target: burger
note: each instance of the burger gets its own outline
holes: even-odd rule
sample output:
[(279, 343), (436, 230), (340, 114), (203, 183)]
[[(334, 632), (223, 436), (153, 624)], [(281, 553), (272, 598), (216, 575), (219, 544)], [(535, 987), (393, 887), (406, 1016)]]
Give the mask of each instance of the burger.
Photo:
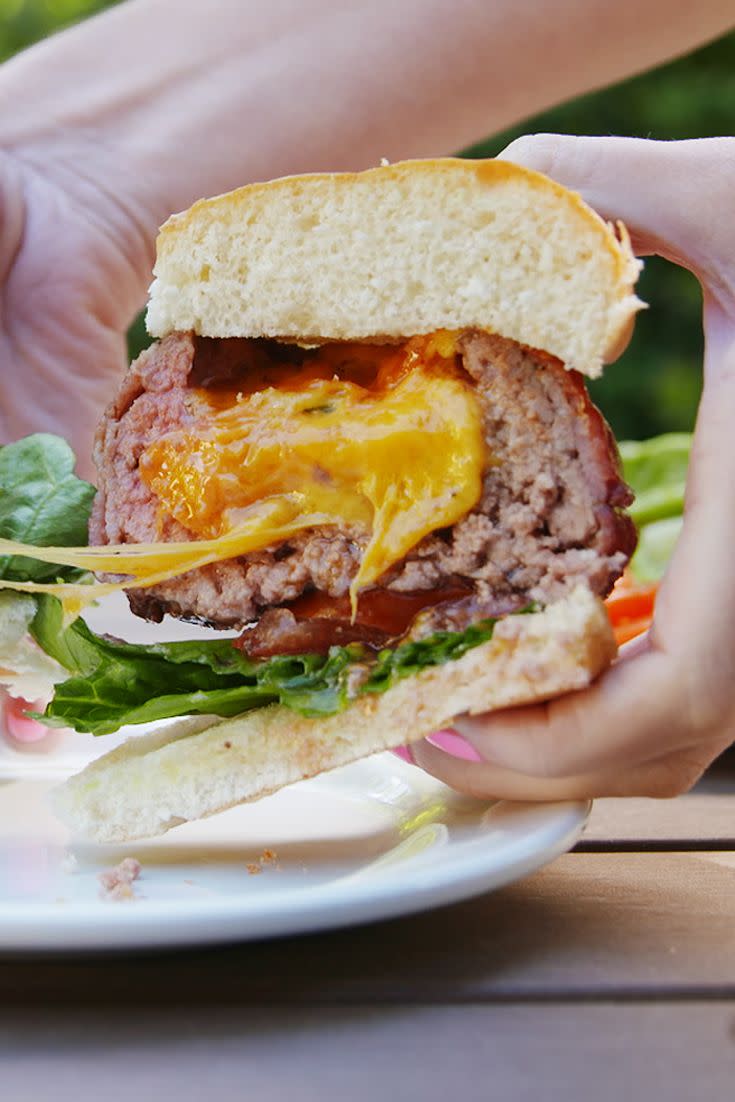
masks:
[[(584, 387), (625, 344), (639, 303), (633, 289), (639, 268), (623, 227), (606, 224), (577, 196), (543, 176), (500, 160), (441, 159), (384, 165), (361, 173), (283, 178), (202, 201), (168, 221), (160, 232), (146, 324), (155, 341), (130, 367), (99, 426), (94, 456), (98, 474), (89, 544), (112, 550), (103, 582), (125, 588), (132, 612), (153, 622), (169, 616), (226, 630), (227, 676), (249, 678), (255, 693), (239, 708), (215, 693), (188, 696), (192, 716), (130, 740), (93, 763), (59, 790), (57, 806), (78, 831), (106, 842), (155, 834), (364, 756), (427, 736), (458, 717), (550, 698), (588, 685), (616, 656), (615, 645), (602, 601), (626, 566), (636, 539), (614, 439)], [(170, 696), (165, 678), (152, 695)]]

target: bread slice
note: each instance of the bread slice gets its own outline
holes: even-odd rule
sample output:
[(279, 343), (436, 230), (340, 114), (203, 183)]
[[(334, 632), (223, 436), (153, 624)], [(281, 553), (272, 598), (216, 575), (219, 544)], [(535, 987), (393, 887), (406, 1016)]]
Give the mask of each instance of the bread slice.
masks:
[(223, 721), (199, 716), (129, 740), (65, 782), (55, 793), (55, 808), (76, 834), (106, 844), (160, 834), (185, 821), (208, 816), (238, 803), (258, 799), (286, 785), (348, 763), (375, 752), (397, 747), (440, 730), (462, 713), (474, 714), (544, 699), (587, 686), (615, 657), (616, 647), (604, 605), (581, 585), (566, 598), (540, 612), (506, 617), (496, 625), (493, 638), (456, 661), (428, 669), (402, 681), (383, 694), (363, 695), (344, 714), (309, 720), (278, 704)]
[(617, 234), (578, 197), (540, 174), (503, 161), (448, 159), (396, 163), (358, 173), (293, 177), (247, 186), (219, 197), (198, 201), (186, 212), (169, 218), (160, 232), (147, 320), (150, 334), (160, 337), (174, 330), (190, 330), (209, 337), (271, 337), (294, 341), (395, 339), (440, 330), (484, 329), (557, 356), (568, 366), (594, 377), (625, 345), (635, 311), (642, 305), (632, 291), (640, 266), (632, 254), (624, 227)]

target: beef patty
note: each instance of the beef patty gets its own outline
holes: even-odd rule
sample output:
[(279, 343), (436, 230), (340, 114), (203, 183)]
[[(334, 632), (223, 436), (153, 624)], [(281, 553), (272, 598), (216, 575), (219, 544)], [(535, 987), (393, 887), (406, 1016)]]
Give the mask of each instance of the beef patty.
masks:
[[(426, 594), (433, 611), (421, 621), (432, 628), (461, 626), (471, 618), (502, 614), (535, 602), (553, 602), (581, 581), (602, 597), (609, 592), (635, 547), (635, 526), (621, 511), (633, 498), (620, 476), (616, 446), (608, 427), (588, 396), (582, 378), (553, 358), (487, 333), (467, 332), (458, 343), (462, 366), (475, 382), (482, 413), (485, 437), (494, 461), (484, 475), (482, 494), (475, 508), (451, 528), (428, 535), (381, 579), (380, 590), (397, 595)], [(188, 333), (173, 333), (143, 352), (130, 369), (98, 429), (95, 452), (99, 488), (90, 525), (91, 544), (184, 540), (193, 538), (178, 522), (161, 515), (160, 504), (139, 476), (138, 463), (145, 448), (163, 434), (192, 424), (191, 388), (233, 381), (253, 363), (253, 349), (268, 349), (269, 342), (200, 338)], [(282, 608), (315, 591), (342, 609), (363, 550), (356, 538), (327, 528), (308, 530), (270, 550), (257, 552), (195, 570), (150, 589), (129, 590), (132, 611), (156, 622), (166, 613), (222, 627), (240, 627), (261, 620), (260, 653), (288, 649), (288, 632), (296, 618)], [(392, 633), (379, 627), (372, 634), (358, 631), (351, 637), (379, 642)], [(299, 649), (305, 649), (304, 631), (298, 630)], [(450, 599), (435, 603), (444, 591)], [(346, 639), (343, 620), (339, 642)]]

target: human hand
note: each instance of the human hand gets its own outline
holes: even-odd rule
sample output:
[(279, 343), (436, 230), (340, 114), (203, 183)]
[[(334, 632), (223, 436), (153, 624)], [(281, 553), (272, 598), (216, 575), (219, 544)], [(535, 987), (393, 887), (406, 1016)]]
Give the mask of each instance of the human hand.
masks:
[(126, 330), (144, 301), (150, 273), (157, 219), (132, 199), (136, 193), (120, 164), (114, 164), (100, 143), (64, 137), (0, 152), (0, 444), (34, 431), (56, 432), (68, 438), (77, 452), (81, 473), (91, 472), (91, 443), (94, 427), (126, 363)]
[(735, 138), (663, 143), (623, 138), (581, 138), (538, 135), (513, 142), (501, 156), (544, 172), (578, 192), (606, 218), (624, 220), (639, 254), (655, 252), (692, 270), (702, 284), (704, 299), (705, 375), (688, 478), (683, 531), (657, 598), (654, 623), (647, 634), (622, 648), (618, 661), (592, 687), (550, 702), (457, 721), (454, 727), (467, 741), (453, 754), (427, 741), (412, 746), (413, 761), (454, 788), (475, 796), (538, 800), (627, 795), (672, 796), (687, 790), (715, 757), (735, 739), (735, 363), (735, 224), (732, 218), (732, 197), (735, 192)]

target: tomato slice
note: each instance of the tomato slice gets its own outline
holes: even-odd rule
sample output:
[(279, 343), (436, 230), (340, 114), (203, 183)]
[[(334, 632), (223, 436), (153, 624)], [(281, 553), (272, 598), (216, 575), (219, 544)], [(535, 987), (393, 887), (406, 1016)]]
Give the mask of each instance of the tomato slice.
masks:
[(643, 585), (636, 582), (629, 573), (619, 580), (606, 602), (607, 612), (619, 646), (649, 629), (653, 618), (658, 583)]
[(624, 622), (613, 627), (616, 643), (620, 646), (646, 632), (650, 627), (652, 622), (650, 617), (645, 617), (638, 620)]

